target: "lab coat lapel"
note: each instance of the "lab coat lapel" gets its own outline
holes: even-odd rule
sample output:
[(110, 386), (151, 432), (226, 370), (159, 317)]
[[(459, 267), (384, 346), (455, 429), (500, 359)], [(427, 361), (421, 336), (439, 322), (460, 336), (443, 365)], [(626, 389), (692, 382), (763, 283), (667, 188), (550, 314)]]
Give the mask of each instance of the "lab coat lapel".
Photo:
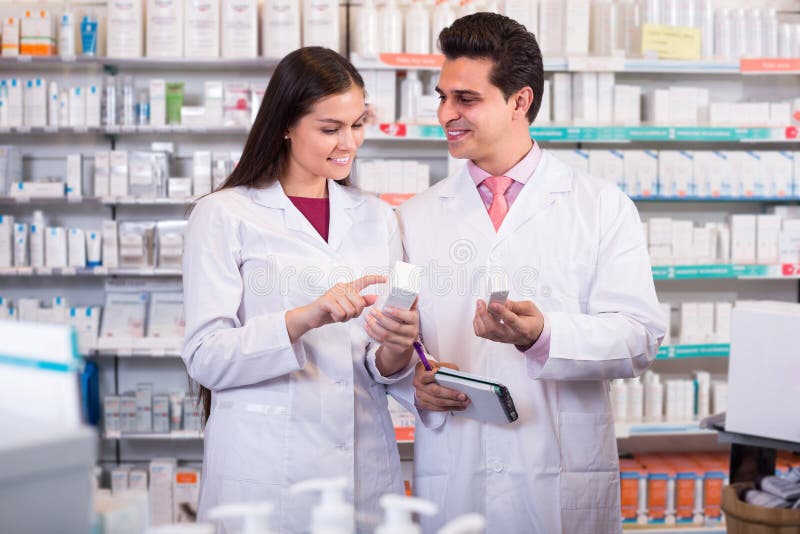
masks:
[(271, 209), (278, 209), (282, 210), (285, 227), (289, 230), (301, 234), (304, 241), (320, 248), (327, 249), (327, 245), (313, 226), (299, 210), (294, 205), (285, 193), (280, 183), (277, 181), (262, 189), (252, 189), (251, 197), (256, 203)]
[(486, 208), (470, 175), (466, 164), (463, 167), (440, 192), (440, 197), (444, 199), (450, 199), (448, 203), (450, 208), (452, 220), (455, 225), (468, 225), (470, 234), (477, 232), (482, 242), (491, 243), (497, 238)]
[(355, 195), (344, 186), (340, 185), (332, 180), (328, 180), (328, 187), (330, 202), (330, 220), (328, 240), (328, 245), (334, 250), (339, 250), (352, 227), (357, 214), (355, 209), (365, 200), (359, 195)]
[(543, 214), (557, 200), (558, 194), (572, 190), (572, 178), (568, 168), (551, 156), (548, 152), (544, 152), (542, 158), (533, 175), (525, 185), (511, 207), (497, 233), (496, 245), (512, 236), (524, 225), (531, 220)]

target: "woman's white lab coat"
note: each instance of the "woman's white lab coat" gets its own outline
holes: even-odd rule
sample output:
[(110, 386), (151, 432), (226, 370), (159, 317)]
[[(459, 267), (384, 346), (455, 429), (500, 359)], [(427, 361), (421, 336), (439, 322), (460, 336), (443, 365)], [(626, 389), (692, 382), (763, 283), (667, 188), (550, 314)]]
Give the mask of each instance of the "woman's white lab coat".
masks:
[(200, 520), (217, 504), (257, 500), (274, 502), (273, 524), (283, 532), (301, 533), (307, 528), (310, 510), (318, 495), (289, 495), (288, 488), (294, 483), (311, 478), (345, 476), (350, 481), (347, 498), (356, 505), (360, 526), (374, 522), (379, 512), (377, 500), (383, 493), (404, 491), (394, 433), (387, 407), (385, 383), (373, 365), (377, 346), (363, 330), (363, 317), (343, 324), (331, 324), (310, 331), (291, 344), (285, 324), (285, 311), (314, 301), (337, 282), (353, 280), (367, 273), (385, 273), (388, 266), (403, 255), (396, 220), (391, 208), (375, 198), (329, 181), (330, 217), (329, 242), (324, 241), (276, 183), (264, 189), (238, 187), (217, 192), (199, 201), (192, 212), (186, 237), (184, 275), (186, 338), (182, 356), (191, 378), (213, 391), (212, 415), (205, 428), (204, 461), (199, 507)]
[[(429, 265), (419, 298), (422, 336), (427, 349), (440, 360), (457, 363), (463, 371), (484, 375), (508, 386), (520, 418), (507, 425), (483, 424), (460, 416), (424, 414), (430, 426), (416, 425), (414, 493), (437, 503), (442, 513), (425, 521), (425, 532), (433, 532), (445, 521), (468, 511), (486, 514), (487, 533), (604, 534), (621, 532), (617, 449), (606, 379), (637, 376), (652, 363), (664, 332), (640, 220), (632, 202), (612, 184), (573, 171), (546, 151), (538, 167), (513, 204), (497, 233), (466, 168), (400, 206), (399, 215), (408, 262)], [(512, 300), (531, 300), (548, 316), (551, 326), (550, 355), (546, 361), (532, 362), (513, 346), (476, 337), (472, 325), (477, 298), (488, 299), (486, 274), (497, 271), (508, 274)]]

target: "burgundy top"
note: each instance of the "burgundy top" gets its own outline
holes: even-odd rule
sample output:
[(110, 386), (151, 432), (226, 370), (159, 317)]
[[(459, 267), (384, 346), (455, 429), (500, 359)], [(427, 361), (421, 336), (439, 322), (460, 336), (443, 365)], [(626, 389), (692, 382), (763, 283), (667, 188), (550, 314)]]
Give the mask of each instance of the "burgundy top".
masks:
[(328, 198), (316, 198), (289, 196), (289, 198), (295, 206), (306, 218), (312, 225), (327, 243), (328, 240), (330, 213)]

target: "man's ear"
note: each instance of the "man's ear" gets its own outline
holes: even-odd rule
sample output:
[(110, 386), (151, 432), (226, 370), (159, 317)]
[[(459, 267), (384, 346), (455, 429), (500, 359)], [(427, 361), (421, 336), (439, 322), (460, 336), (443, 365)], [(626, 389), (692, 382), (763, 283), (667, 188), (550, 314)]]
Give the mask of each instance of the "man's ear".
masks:
[(512, 95), (514, 107), (514, 114), (521, 117), (526, 117), (528, 111), (533, 105), (535, 96), (531, 87), (529, 86), (525, 86)]

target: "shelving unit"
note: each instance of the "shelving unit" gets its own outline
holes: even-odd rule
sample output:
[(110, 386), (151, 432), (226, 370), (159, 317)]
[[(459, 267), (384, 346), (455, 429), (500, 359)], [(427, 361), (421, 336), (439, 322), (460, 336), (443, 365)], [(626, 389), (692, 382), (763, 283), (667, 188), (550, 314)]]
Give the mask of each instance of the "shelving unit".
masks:
[[(122, 126), (93, 128), (0, 128), (0, 144), (15, 144), (23, 148), (26, 177), (63, 174), (63, 167), (53, 159), (79, 151), (88, 159), (95, 151), (116, 149), (143, 150), (152, 140), (173, 142), (176, 146), (174, 165), (187, 177), (186, 161), (194, 150), (240, 151), (248, 132), (247, 128), (183, 126)], [(613, 72), (624, 82), (640, 83), (645, 88), (705, 84), (724, 99), (765, 98), (775, 86), (784, 95), (800, 95), (800, 60), (678, 61), (601, 57), (545, 57), (544, 72)], [(530, 133), (545, 148), (584, 148), (604, 145), (627, 148), (758, 150), (800, 151), (800, 127), (787, 124), (779, 127), (743, 125), (736, 127), (677, 126), (533, 125)], [(187, 81), (187, 95), (197, 97), (197, 89), (206, 79), (243, 80), (264, 85), (277, 60), (265, 58), (247, 60), (121, 59), (102, 57), (22, 57), (0, 57), (0, 70), (5, 76), (54, 78), (78, 85), (88, 78), (99, 84), (105, 73), (128, 74), (140, 83), (149, 78)], [(725, 264), (653, 266), (653, 275), (660, 298), (673, 302), (703, 299), (769, 298), (796, 301), (800, 296), (800, 264), (762, 265)], [(105, 295), (104, 284), (108, 279), (173, 280), (181, 278), (181, 269), (98, 269), (0, 269), (0, 295), (16, 298), (33, 295), (42, 298), (65, 294), (73, 305), (101, 305)], [(100, 219), (133, 220), (183, 218), (192, 199), (87, 198), (60, 198), (0, 197), (0, 213), (10, 212), (25, 220), (35, 208), (45, 210), (61, 223), (94, 226)], [(187, 382), (179, 348), (130, 347), (94, 349), (87, 355), (100, 366), (101, 395), (127, 392), (140, 382), (154, 382), (159, 393), (186, 389)], [(448, 174), (444, 130), (437, 124), (384, 123), (368, 127), (361, 158), (416, 159), (430, 165), (434, 182)], [(125, 434), (105, 432), (99, 448), (100, 461), (109, 465), (167, 455), (194, 462), (202, 460), (202, 433)], [(800, 189), (796, 196), (772, 198), (633, 197), (642, 215), (671, 213), (701, 221), (719, 221), (730, 213), (757, 213), (774, 204), (800, 204)], [(701, 449), (715, 445), (713, 431), (701, 429), (695, 421), (679, 423), (616, 423), (615, 428), (621, 453), (636, 450), (657, 450), (669, 443)], [(706, 369), (718, 375), (726, 374), (729, 344), (669, 345), (660, 349), (653, 369), (663, 373), (684, 376), (694, 369)], [(374, 59), (352, 59), (358, 70), (403, 71), (410, 70), (435, 71), (441, 68), (442, 56), (398, 54)], [(626, 524), (625, 529), (658, 533), (724, 533), (724, 527), (707, 526), (641, 527)], [(401, 440), (397, 443), (403, 461), (413, 460), (414, 440)], [(84, 192), (92, 192), (91, 172), (84, 172)]]
[[(777, 143), (800, 144), (800, 137), (796, 126), (776, 127), (715, 127), (683, 126), (644, 126), (634, 127), (612, 126), (531, 126), (531, 135), (541, 142), (625, 144), (637, 142), (662, 143)], [(438, 125), (422, 125), (398, 123), (384, 123), (368, 129), (366, 138), (370, 140), (395, 141), (445, 141), (444, 130)]]

